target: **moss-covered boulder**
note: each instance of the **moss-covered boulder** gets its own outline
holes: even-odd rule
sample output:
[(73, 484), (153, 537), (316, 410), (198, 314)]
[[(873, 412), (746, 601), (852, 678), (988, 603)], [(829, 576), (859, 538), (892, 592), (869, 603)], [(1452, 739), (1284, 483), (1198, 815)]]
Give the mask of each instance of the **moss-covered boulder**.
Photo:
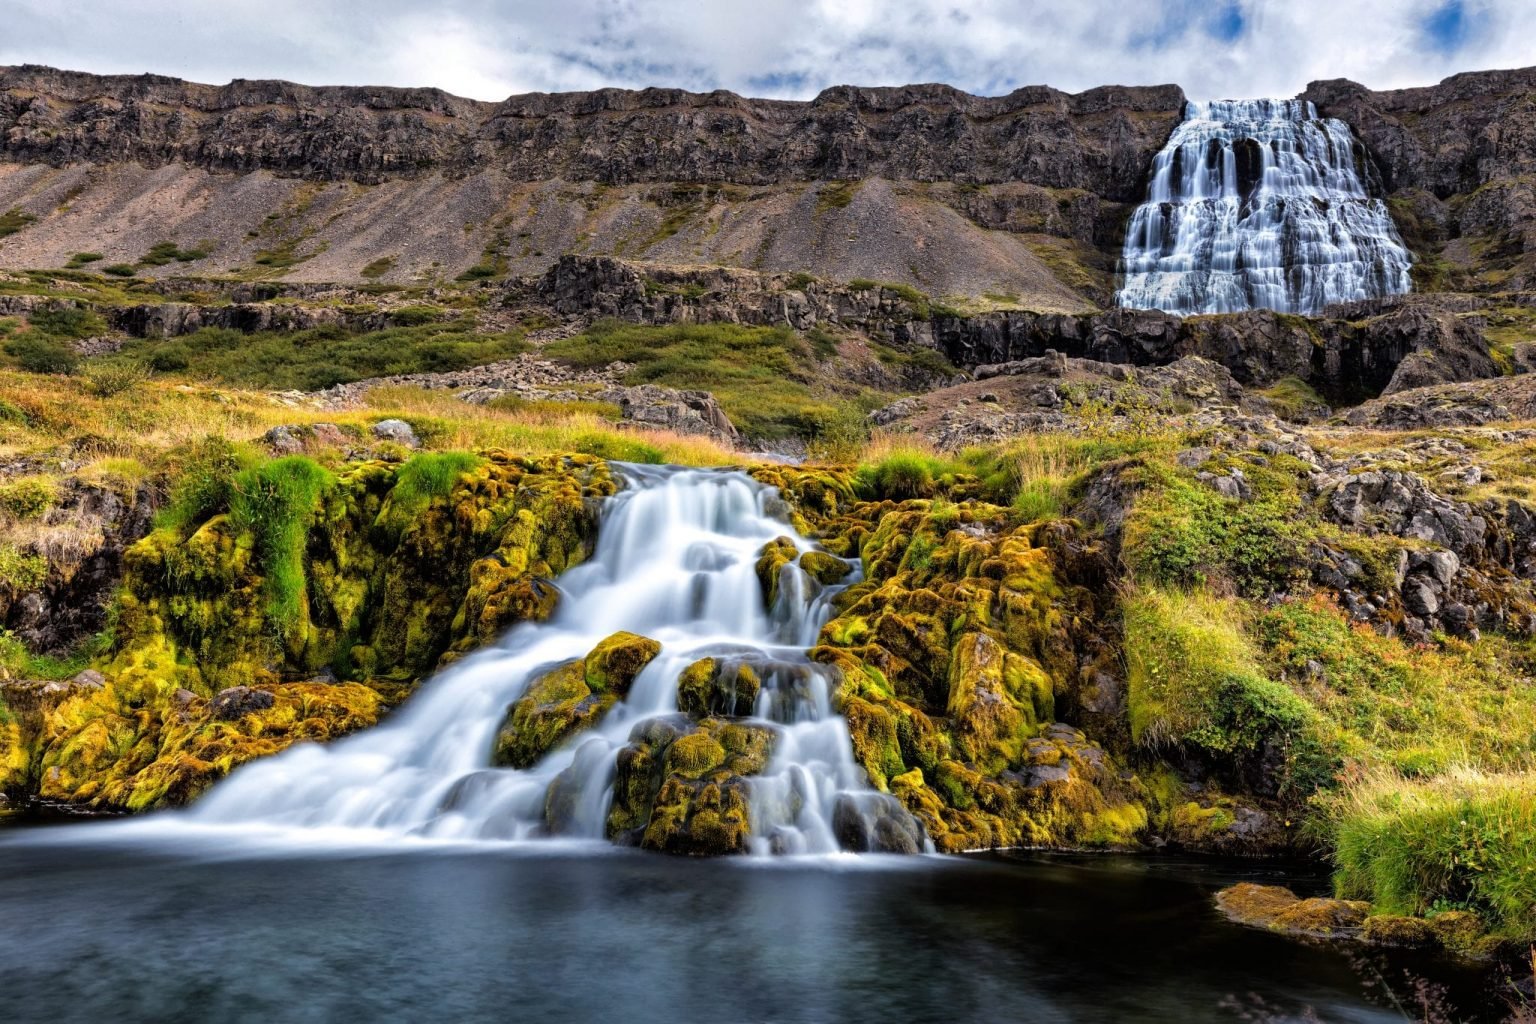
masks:
[(1240, 883), (1222, 890), (1216, 897), (1217, 905), (1229, 918), (1240, 923), (1293, 934), (1321, 937), (1351, 937), (1359, 935), (1366, 921), (1370, 906), (1367, 902), (1318, 897), (1303, 899), (1287, 888), (1246, 883)]
[(920, 821), (940, 851), (1015, 845), (1125, 847), (1141, 843), (1150, 828), (1148, 793), (1120, 759), (1075, 728), (1054, 722), (1060, 708), (1080, 707), (1085, 665), (1100, 672), (1104, 593), (1068, 581), (1106, 579), (1094, 541), (1071, 524), (1041, 523), (1019, 526), (1010, 511), (973, 500), (957, 504), (923, 500), (839, 503), (837, 516), (816, 524), (824, 544), (837, 551), (834, 536), (850, 537), (849, 554), (861, 557), (867, 575), (843, 593), (811, 656), (837, 674), (836, 702), (849, 727), (855, 755), (876, 788), (890, 791)]
[(743, 717), (752, 715), (762, 686), (758, 671), (749, 660), (708, 657), (694, 662), (680, 674), (678, 682), (678, 708), (685, 713), (700, 718), (712, 715)]
[(609, 838), (655, 850), (690, 855), (717, 855), (744, 852), (750, 832), (748, 777), (764, 771), (777, 734), (767, 726), (710, 718), (696, 724), (681, 714), (639, 723), (618, 758), (614, 794), (607, 825)]
[(512, 705), (494, 743), (492, 762), (499, 767), (528, 768), (566, 739), (592, 726), (626, 695), (635, 677), (661, 651), (659, 642), (628, 632), (618, 632), (604, 639), (584, 658), (572, 660), (550, 670), (530, 683), (523, 696)]
[(780, 537), (765, 545), (759, 554), (755, 568), (766, 606), (772, 608), (776, 600), (782, 571), (785, 566), (795, 564), (799, 556), (799, 552), (793, 540), (788, 537)]
[(661, 652), (660, 642), (630, 632), (620, 631), (599, 642), (585, 659), (586, 682), (593, 691), (625, 695), (636, 677)]
[[(234, 763), (301, 738), (340, 734), (376, 718), (379, 702), (399, 700), (415, 681), (462, 653), (488, 644), (516, 622), (546, 618), (559, 598), (551, 579), (587, 558), (595, 539), (598, 500), (617, 488), (605, 462), (585, 455), (529, 459), (493, 450), (477, 457), (423, 453), (401, 463), (366, 460), (325, 472), (298, 457), (262, 465), (225, 490), (246, 497), (203, 508), (192, 519), (172, 519), (127, 551), (117, 627), (118, 653), (104, 669), (106, 692), (72, 694), (51, 712), (40, 740), (41, 788), (50, 799), (84, 801), (102, 807), (141, 809), (186, 797)], [(261, 720), (259, 734), (191, 759), (214, 766), (206, 771), (189, 761), (168, 780), (165, 758), (201, 741), (167, 732), (188, 710), (181, 693), (204, 702), (232, 686), (274, 695), (274, 706), (223, 724), (240, 731)], [(327, 672), (372, 694), (365, 698), (345, 686), (326, 699), (307, 697), (315, 716), (286, 705), (303, 699), (294, 682)], [(291, 725), (329, 714), (330, 727)], [(151, 777), (134, 779), (159, 763)]]
[(267, 684), (249, 692), (263, 694), (236, 707), (227, 701), (222, 706), (182, 688), (161, 702), (147, 699), (154, 692), (109, 685), (67, 700), (50, 714), (42, 757), (40, 794), (44, 799), (83, 802), (135, 811), (185, 804), (243, 762), (273, 754), (302, 739), (322, 742), (377, 723), (382, 703), (377, 691), (359, 684), (304, 683)]
[(834, 585), (845, 579), (853, 569), (848, 562), (824, 551), (812, 550), (801, 555), (799, 565), (806, 573), (824, 585)]

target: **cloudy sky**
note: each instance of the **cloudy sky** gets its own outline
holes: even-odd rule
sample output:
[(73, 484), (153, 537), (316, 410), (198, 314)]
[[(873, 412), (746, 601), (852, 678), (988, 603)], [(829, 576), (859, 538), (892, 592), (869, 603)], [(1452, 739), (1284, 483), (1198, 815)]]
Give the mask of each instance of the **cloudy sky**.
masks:
[(1531, 0), (672, 0), (352, 0), (124, 0), (86, 5), (55, 0), (0, 0), (0, 64), (38, 63), (104, 73), (156, 72), (217, 84), (233, 78), (281, 78), (313, 84), (430, 85), (484, 100), (525, 92), (662, 85), (696, 89), (726, 88), (750, 95), (804, 98), (832, 84), (872, 85), (943, 81), (980, 94), (1002, 94), (1018, 86), (1043, 83), (1074, 91), (1098, 85), (1177, 82), (1194, 98), (1292, 95), (1315, 78), (1348, 77), (1376, 88), (1429, 84), (1459, 70), (1536, 65), (1536, 3)]

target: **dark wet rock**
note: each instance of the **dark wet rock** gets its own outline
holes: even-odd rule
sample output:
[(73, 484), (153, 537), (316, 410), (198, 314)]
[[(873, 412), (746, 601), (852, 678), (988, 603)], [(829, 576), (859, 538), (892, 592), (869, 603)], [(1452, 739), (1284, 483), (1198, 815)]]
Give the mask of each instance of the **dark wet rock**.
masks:
[(275, 696), (270, 692), (245, 686), (236, 686), (219, 691), (209, 702), (208, 712), (212, 718), (227, 721), (235, 721), (251, 713), (271, 708), (275, 703)]

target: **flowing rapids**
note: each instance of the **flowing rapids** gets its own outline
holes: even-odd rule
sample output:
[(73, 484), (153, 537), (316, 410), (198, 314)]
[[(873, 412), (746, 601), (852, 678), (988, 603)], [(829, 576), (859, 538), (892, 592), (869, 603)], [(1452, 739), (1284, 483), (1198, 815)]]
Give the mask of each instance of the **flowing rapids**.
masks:
[[(743, 473), (626, 466), (627, 487), (608, 502), (593, 558), (561, 576), (561, 605), (549, 622), (517, 626), (497, 645), (432, 678), (383, 725), (327, 746), (305, 744), (238, 770), (185, 814), (196, 823), (352, 828), (449, 839), (531, 839), (545, 834), (546, 792), (558, 775), (579, 794), (573, 819), (562, 823), (561, 835), (602, 840), (615, 774), (615, 760), (637, 725), (655, 716), (677, 713), (677, 677), (690, 663), (707, 656), (746, 657), (765, 668), (754, 716), (772, 723), (778, 739), (766, 771), (750, 782), (753, 852), (827, 853), (839, 850), (838, 836), (902, 811), (892, 798), (873, 791), (854, 759), (846, 723), (832, 710), (828, 673), (806, 658), (838, 588), (824, 588), (793, 564), (784, 566), (774, 609), (765, 609), (754, 563), (763, 544), (794, 531), (769, 513), (778, 496)], [(527, 770), (487, 768), (493, 741), (509, 706), (544, 669), (586, 654), (601, 639), (621, 629), (651, 637), (663, 647), (604, 720)]]
[(1366, 157), (1347, 125), (1336, 119), (1320, 119), (1313, 104), (1297, 100), (1248, 100), (1189, 104), (1186, 116), (1155, 160), (1148, 199), (1135, 212), (1128, 228), (1123, 253), (1124, 285), (1116, 298), (1121, 306), (1158, 309), (1178, 314), (1217, 313), (1262, 308), (1313, 315), (1332, 303), (1409, 292), (1411, 259), (1382, 200), (1369, 197), (1361, 172)]

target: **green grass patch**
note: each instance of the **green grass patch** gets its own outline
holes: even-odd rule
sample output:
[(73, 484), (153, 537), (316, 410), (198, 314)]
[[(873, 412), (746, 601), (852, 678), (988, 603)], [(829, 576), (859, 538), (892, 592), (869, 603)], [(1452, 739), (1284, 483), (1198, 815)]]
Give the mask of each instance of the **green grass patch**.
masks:
[(183, 249), (177, 243), (170, 241), (163, 241), (154, 244), (139, 261), (141, 266), (162, 266), (175, 262), (191, 262), (205, 258), (211, 253), (215, 245), (211, 240), (205, 240), (190, 248)]
[(87, 265), (97, 262), (104, 259), (104, 255), (100, 253), (90, 252), (78, 252), (73, 254), (66, 264), (66, 269), (79, 269)]
[[(175, 373), (251, 388), (314, 390), (362, 379), (408, 373), (451, 371), (511, 358), (529, 349), (519, 332), (476, 334), (472, 320), (465, 318), (401, 326), (370, 332), (351, 332), (335, 324), (293, 332), (260, 332), (248, 334), (227, 328), (205, 328), (182, 337), (134, 339), (124, 345), (120, 356), (143, 363), (155, 371)], [(393, 314), (396, 320), (409, 319), (410, 307)], [(422, 307), (434, 319), (442, 314), (436, 307)]]
[(748, 327), (734, 324), (639, 326), (609, 321), (593, 325), (586, 333), (551, 343), (545, 350), (549, 356), (582, 367), (601, 367), (620, 360), (634, 365), (623, 381), (631, 385), (651, 383), (677, 388), (710, 390), (740, 430), (752, 437), (769, 439), (813, 435), (819, 423), (842, 403), (819, 396), (812, 352), (805, 341), (787, 328)]
[(816, 213), (820, 214), (835, 209), (844, 209), (850, 205), (858, 193), (863, 184), (862, 180), (827, 181), (818, 188), (816, 200)]
[(265, 576), (266, 618), (283, 633), (297, 623), (304, 609), (306, 578), (304, 555), (309, 530), (322, 497), (334, 486), (334, 477), (317, 463), (305, 456), (289, 456), (249, 468), (235, 476), (229, 501), (232, 524), (254, 536), (256, 551)]
[(422, 452), (414, 455), (399, 467), (390, 497), (391, 508), (390, 519), (408, 520), (420, 514), (437, 498), (446, 497), (462, 476), (473, 471), (483, 460), (478, 456), (468, 452), (452, 451), (448, 452)]
[(1307, 600), (1283, 602), (1257, 615), (1252, 632), (1271, 673), (1295, 683), (1330, 723), (1339, 752), (1358, 764), (1390, 767), (1396, 774), (1427, 776), (1465, 762), (1501, 770), (1524, 765), (1536, 755), (1536, 688), (1531, 679), (1528, 648), (1494, 636), (1474, 645), (1448, 638), (1435, 645), (1412, 645), (1348, 621), (1343, 612), (1321, 596)]
[(361, 269), (360, 274), (363, 278), (371, 281), (379, 279), (388, 273), (393, 267), (395, 263), (395, 256), (386, 256), (372, 261)]
[(168, 452), (168, 461), (177, 466), (177, 472), (167, 500), (156, 516), (155, 527), (185, 534), (212, 517), (229, 509), (236, 478), (256, 465), (262, 458), (254, 449), (221, 436), (211, 434), (201, 439), (179, 446)]
[(1286, 376), (1270, 387), (1260, 391), (1260, 395), (1266, 400), (1278, 416), (1289, 419), (1298, 419), (1326, 408), (1327, 404), (1310, 384), (1296, 376)]
[(1306, 795), (1331, 778), (1331, 764), (1319, 741), (1316, 711), (1290, 687), (1267, 677), (1244, 630), (1243, 607), (1236, 599), (1218, 597), (1205, 590), (1187, 591), (1144, 586), (1126, 597), (1122, 606), (1132, 740), (1146, 747), (1181, 746), (1198, 750), (1241, 773), (1251, 761), (1276, 750), (1284, 757), (1286, 790)]
[(1523, 772), (1495, 776), (1461, 768), (1428, 782), (1381, 776), (1366, 780), (1330, 806), (1334, 837), (1335, 887), (1341, 896), (1369, 900), (1377, 912), (1425, 915), (1448, 909), (1468, 909), (1480, 915), (1500, 936), (1525, 941), (1536, 939), (1536, 775)]
[(1193, 474), (1150, 459), (1139, 474), (1146, 487), (1125, 522), (1123, 554), (1136, 576), (1149, 583), (1190, 588), (1220, 582), (1230, 583), (1241, 595), (1261, 598), (1274, 591), (1289, 589), (1304, 571), (1301, 551), (1314, 531), (1303, 505), (1297, 480), (1284, 467), (1266, 470), (1250, 463), (1242, 466), (1254, 492), (1248, 501), (1228, 498), (1193, 478)]

